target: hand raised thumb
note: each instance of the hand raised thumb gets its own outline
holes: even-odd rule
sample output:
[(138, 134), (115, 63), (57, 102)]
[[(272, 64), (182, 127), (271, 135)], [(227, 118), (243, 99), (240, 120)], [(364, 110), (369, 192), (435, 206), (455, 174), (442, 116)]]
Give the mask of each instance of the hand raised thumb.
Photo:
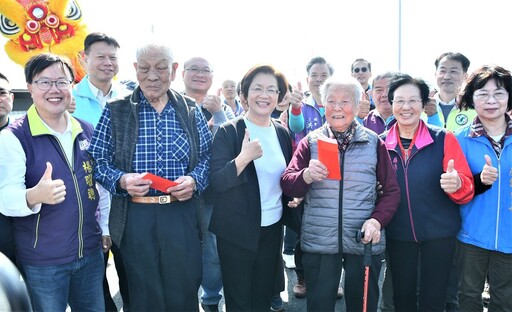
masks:
[(46, 162), (46, 169), (41, 179), (42, 180), (52, 180), (52, 173), (53, 169), (51, 164), (50, 162)]
[(450, 159), (447, 165), (447, 169), (446, 172), (449, 173), (453, 172), (454, 170), (454, 160), (452, 159)]
[(487, 165), (491, 167), (492, 167), (492, 161), (489, 155), (484, 155), (486, 162)]
[(250, 137), (249, 130), (247, 129), (245, 129), (244, 141), (248, 141), (246, 142), (250, 141)]
[(298, 91), (302, 91), (302, 84), (299, 80), (297, 83), (297, 89)]

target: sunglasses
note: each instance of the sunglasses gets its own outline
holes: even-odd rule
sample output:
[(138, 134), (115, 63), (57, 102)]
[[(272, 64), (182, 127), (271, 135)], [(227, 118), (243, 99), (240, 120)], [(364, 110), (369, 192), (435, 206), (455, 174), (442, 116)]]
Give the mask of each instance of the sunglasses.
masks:
[(368, 71), (368, 68), (367, 67), (363, 67), (361, 68), (354, 68), (353, 71), (355, 73), (359, 73), (361, 70), (363, 73)]

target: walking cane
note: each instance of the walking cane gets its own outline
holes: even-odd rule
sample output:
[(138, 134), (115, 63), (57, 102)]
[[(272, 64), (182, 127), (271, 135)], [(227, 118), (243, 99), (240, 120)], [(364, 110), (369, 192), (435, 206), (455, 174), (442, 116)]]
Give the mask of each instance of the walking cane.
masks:
[[(367, 298), (368, 294), (369, 274), (369, 268), (371, 267), (372, 259), (372, 243), (371, 240), (368, 244), (364, 244), (364, 252), (363, 263), (365, 267), (364, 285), (363, 300), (363, 312), (367, 312)], [(364, 238), (364, 233), (359, 230), (356, 233), (356, 242), (360, 243), (362, 238)]]

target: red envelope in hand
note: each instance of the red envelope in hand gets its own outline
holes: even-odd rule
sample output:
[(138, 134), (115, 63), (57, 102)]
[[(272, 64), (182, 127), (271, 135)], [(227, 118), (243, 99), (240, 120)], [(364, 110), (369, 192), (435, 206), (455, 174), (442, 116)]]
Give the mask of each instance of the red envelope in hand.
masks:
[(162, 192), (167, 193), (167, 189), (170, 187), (178, 185), (179, 183), (160, 177), (155, 175), (151, 173), (147, 173), (141, 178), (146, 179), (153, 181), (151, 182), (153, 183), (149, 186), (152, 188), (158, 190)]
[(318, 144), (318, 156), (320, 161), (327, 167), (328, 173), (327, 179), (341, 180), (340, 164), (338, 154), (338, 145), (337, 140), (326, 137), (319, 137), (317, 142)]

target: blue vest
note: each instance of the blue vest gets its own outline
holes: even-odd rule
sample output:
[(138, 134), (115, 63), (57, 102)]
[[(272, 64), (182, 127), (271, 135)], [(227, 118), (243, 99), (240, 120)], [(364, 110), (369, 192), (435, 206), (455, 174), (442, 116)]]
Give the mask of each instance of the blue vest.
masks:
[(73, 163), (70, 164), (60, 143), (43, 124), (33, 105), (24, 117), (20, 118), (7, 128), (20, 140), (26, 156), (26, 163), (25, 184), (27, 189), (36, 186), (46, 170), (46, 161), (53, 165), (52, 180), (62, 179), (66, 187), (66, 196), (64, 202), (54, 205), (43, 204), (39, 213), (21, 218), (14, 218), (14, 228), (17, 258), (22, 264), (37, 265), (52, 265), (68, 263), (82, 257), (98, 252), (101, 248), (101, 232), (96, 218), (99, 196), (93, 176), (93, 161), (87, 152), (93, 130), (90, 124), (72, 117), (73, 157)]
[(446, 130), (442, 128), (428, 126), (428, 131), (423, 135), (430, 135), (433, 141), (419, 149), (414, 145), (407, 164), (403, 161), (398, 143), (394, 149), (388, 149), (392, 164), (396, 171), (401, 191), (401, 199), (400, 204), (393, 218), (386, 228), (386, 234), (388, 238), (403, 241), (423, 241), (444, 238), (456, 235), (460, 228), (461, 224), (459, 205), (453, 202), (443, 190), (440, 185), (440, 178), (443, 171), (443, 161)]

